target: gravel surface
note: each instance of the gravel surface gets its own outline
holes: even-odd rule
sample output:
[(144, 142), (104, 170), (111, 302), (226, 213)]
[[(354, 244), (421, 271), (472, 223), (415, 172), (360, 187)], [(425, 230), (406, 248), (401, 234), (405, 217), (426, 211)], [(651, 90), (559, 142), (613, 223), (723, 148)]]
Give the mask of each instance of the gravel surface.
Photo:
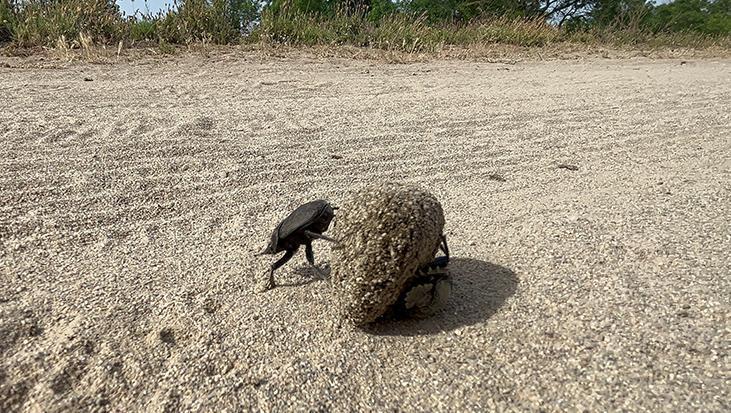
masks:
[[(101, 65), (70, 64), (54, 68), (16, 68), (17, 58), (0, 67), (0, 411), (364, 411), (605, 410), (722, 412), (730, 410), (731, 176), (731, 60), (593, 60), (499, 63), (443, 61), (398, 66), (366, 61), (266, 58), (222, 55)], [(275, 274), (281, 287), (259, 295), (254, 284), (273, 259), (251, 256), (264, 247), (275, 224), (300, 203), (322, 197), (337, 204), (362, 185), (380, 180), (415, 182), (428, 188), (442, 202), (453, 260), (454, 291), (447, 310), (428, 320), (381, 323), (365, 330), (332, 324), (330, 283), (313, 278), (302, 252)], [(330, 244), (317, 240), (314, 255), (322, 264), (330, 260)]]

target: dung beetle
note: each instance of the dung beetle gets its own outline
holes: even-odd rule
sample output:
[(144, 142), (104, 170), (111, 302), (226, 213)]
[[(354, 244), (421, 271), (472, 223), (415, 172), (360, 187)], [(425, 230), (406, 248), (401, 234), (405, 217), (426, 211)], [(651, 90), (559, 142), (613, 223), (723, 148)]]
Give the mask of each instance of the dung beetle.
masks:
[(439, 248), (445, 255), (436, 258), (430, 263), (418, 269), (416, 275), (405, 288), (394, 306), (393, 311), (397, 317), (411, 317), (422, 318), (430, 316), (445, 308), (452, 291), (452, 282), (450, 272), (447, 267), (450, 259), (446, 236), (442, 233)]
[(321, 277), (325, 275), (315, 266), (312, 241), (316, 239), (322, 239), (333, 242), (338, 241), (321, 234), (327, 230), (334, 216), (334, 208), (326, 200), (316, 200), (304, 204), (298, 207), (279, 223), (272, 233), (268, 246), (261, 252), (255, 255), (273, 255), (285, 250), (284, 255), (270, 266), (268, 278), (263, 286), (262, 291), (269, 290), (275, 286), (273, 272), (290, 260), (298, 250), (301, 245), (305, 245), (305, 254), (307, 260)]

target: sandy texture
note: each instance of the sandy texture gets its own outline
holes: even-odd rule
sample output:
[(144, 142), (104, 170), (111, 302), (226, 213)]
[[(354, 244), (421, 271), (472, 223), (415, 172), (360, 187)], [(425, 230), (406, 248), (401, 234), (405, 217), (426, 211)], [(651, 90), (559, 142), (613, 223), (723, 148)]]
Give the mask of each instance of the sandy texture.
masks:
[[(265, 60), (220, 56), (35, 70), (0, 66), (0, 411), (110, 411), (331, 410), (476, 411), (495, 408), (540, 410), (729, 411), (730, 303), (731, 61), (627, 60), (503, 64), (443, 62), (397, 65), (341, 61)], [(330, 294), (327, 282), (313, 279), (302, 252), (276, 274), (278, 282), (291, 285), (255, 295), (255, 274), (267, 270), (271, 257), (251, 258), (266, 244), (273, 226), (299, 203), (322, 197), (338, 204), (355, 188), (378, 179), (411, 181), (425, 186), (442, 202), (453, 261), (454, 291), (447, 311), (430, 320), (383, 324), (369, 330), (337, 329), (328, 321)], [(320, 263), (329, 260), (330, 245), (318, 240), (314, 252)]]

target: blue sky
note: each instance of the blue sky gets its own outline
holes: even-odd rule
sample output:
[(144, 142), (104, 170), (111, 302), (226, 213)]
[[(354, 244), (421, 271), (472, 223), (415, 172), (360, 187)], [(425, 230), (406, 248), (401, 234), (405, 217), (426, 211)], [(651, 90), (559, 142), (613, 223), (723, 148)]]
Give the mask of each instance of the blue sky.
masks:
[(128, 0), (117, 0), (118, 4), (119, 4), (122, 11), (129, 15), (134, 14), (135, 10), (139, 10), (142, 12), (146, 12), (148, 8), (150, 12), (154, 13), (161, 10), (167, 9), (169, 5), (173, 5), (173, 0), (134, 0), (136, 1)]

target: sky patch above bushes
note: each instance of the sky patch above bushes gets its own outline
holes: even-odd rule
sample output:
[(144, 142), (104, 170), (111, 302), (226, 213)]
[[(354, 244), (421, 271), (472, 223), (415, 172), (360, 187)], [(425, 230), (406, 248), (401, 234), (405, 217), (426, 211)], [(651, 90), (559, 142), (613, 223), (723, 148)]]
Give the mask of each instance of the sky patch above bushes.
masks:
[(127, 15), (134, 15), (136, 11), (147, 14), (148, 10), (151, 13), (156, 13), (160, 11), (165, 10), (172, 6), (173, 2), (172, 0), (122, 0), (117, 0), (117, 2), (120, 6), (121, 10)]

